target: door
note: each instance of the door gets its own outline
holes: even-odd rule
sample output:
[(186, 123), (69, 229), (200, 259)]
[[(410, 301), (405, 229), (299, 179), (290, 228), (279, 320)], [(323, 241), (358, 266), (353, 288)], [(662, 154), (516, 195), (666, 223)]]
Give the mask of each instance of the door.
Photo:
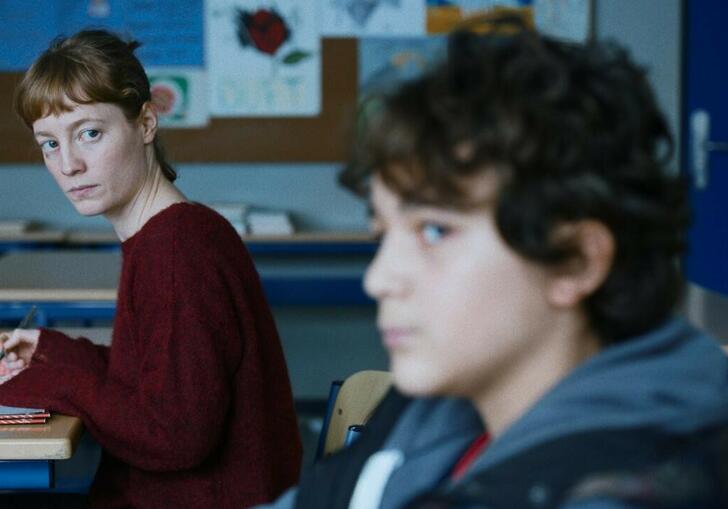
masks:
[(683, 167), (691, 178), (690, 196), (694, 217), (689, 236), (690, 250), (685, 259), (686, 274), (691, 283), (724, 296), (728, 296), (728, 31), (725, 24), (728, 19), (728, 3), (724, 0), (686, 0), (684, 24), (685, 28), (683, 127)]
[(728, 19), (728, 4), (723, 0), (684, 0), (684, 47), (683, 84), (682, 167), (690, 179), (690, 197), (693, 210), (693, 225), (689, 234), (690, 249), (684, 260), (685, 271), (689, 282), (684, 312), (689, 319), (723, 341), (728, 343), (728, 150), (728, 73), (728, 65), (725, 57), (728, 53), (728, 32), (724, 27), (724, 20)]

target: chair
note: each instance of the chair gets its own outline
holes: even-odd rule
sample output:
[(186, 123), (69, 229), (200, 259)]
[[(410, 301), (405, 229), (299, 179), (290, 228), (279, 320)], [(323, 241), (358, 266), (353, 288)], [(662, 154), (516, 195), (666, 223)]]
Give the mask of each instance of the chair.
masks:
[(328, 417), (328, 422), (322, 430), (322, 437), (324, 441), (323, 452), (324, 456), (331, 454), (344, 446), (350, 426), (366, 424), (370, 416), (391, 386), (391, 375), (388, 371), (365, 370), (353, 374), (346, 379), (334, 395), (335, 399)]

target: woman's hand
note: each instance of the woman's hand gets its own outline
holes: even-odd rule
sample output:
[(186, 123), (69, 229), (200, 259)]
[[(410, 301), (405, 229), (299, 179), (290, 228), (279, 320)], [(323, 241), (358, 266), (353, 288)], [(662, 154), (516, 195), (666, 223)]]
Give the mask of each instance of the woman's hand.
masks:
[(13, 332), (0, 333), (0, 343), (6, 354), (0, 362), (0, 383), (16, 375), (28, 366), (35, 351), (37, 346), (40, 333), (40, 329), (15, 329)]

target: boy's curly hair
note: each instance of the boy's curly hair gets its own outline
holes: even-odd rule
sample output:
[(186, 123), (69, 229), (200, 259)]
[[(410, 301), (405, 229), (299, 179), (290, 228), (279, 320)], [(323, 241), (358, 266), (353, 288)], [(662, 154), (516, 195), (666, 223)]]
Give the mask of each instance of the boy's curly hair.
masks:
[(606, 345), (647, 331), (668, 317), (681, 294), (683, 285), (678, 265), (688, 219), (685, 182), (671, 174), (667, 167), (674, 145), (665, 119), (658, 107), (644, 70), (633, 63), (626, 51), (611, 43), (567, 44), (525, 30), (513, 35), (480, 35), (462, 30), (449, 37), (448, 58), (431, 72), (370, 103), (369, 114), (355, 147), (352, 159), (340, 176), (341, 183), (364, 195), (373, 172), (405, 200), (463, 209), (479, 206), (469, 190), (468, 180), (486, 172), (496, 172), (500, 183), (494, 214), (502, 238), (518, 253), (545, 266), (556, 266), (575, 255), (573, 244), (553, 238), (556, 226), (584, 219), (598, 220), (610, 229), (615, 241), (615, 256), (607, 281), (583, 303), (593, 328)]

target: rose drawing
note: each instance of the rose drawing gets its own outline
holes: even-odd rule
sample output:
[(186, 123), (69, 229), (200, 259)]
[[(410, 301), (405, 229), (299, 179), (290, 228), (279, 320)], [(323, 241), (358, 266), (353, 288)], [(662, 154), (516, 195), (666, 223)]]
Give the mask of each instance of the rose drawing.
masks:
[(290, 30), (282, 16), (274, 9), (260, 9), (254, 12), (238, 9), (238, 30), (237, 30), (239, 41), (244, 47), (251, 46), (260, 51), (273, 56), (278, 50), (289, 38), (291, 34)]
[[(250, 11), (238, 8), (236, 18), (238, 40), (243, 47), (250, 47), (274, 58), (280, 48), (291, 38), (292, 32), (284, 17), (273, 8), (267, 9), (261, 8), (255, 11)], [(295, 64), (309, 57), (310, 53), (300, 49), (294, 49), (279, 60), (287, 65)]]

